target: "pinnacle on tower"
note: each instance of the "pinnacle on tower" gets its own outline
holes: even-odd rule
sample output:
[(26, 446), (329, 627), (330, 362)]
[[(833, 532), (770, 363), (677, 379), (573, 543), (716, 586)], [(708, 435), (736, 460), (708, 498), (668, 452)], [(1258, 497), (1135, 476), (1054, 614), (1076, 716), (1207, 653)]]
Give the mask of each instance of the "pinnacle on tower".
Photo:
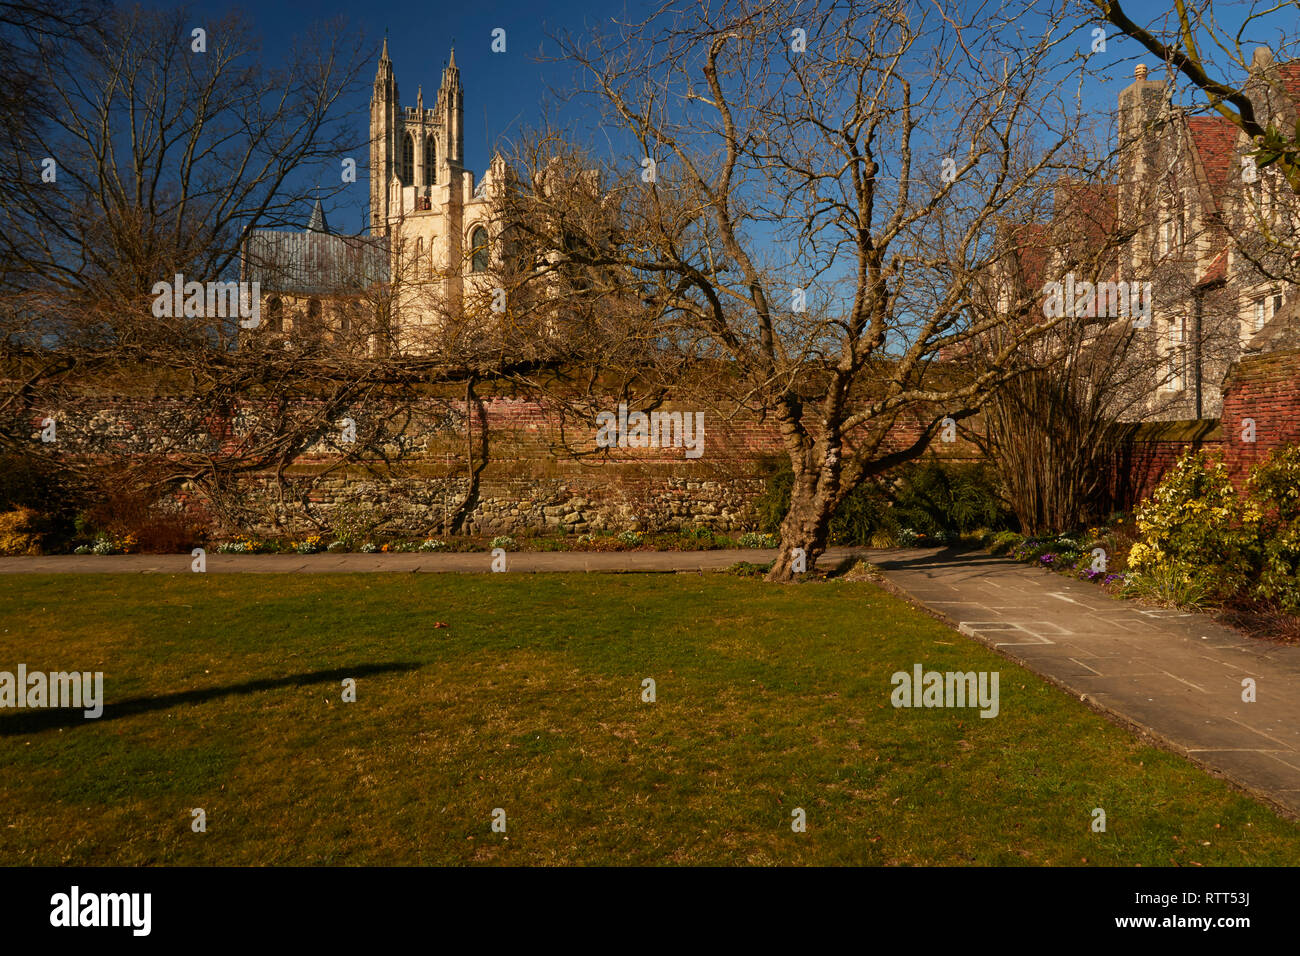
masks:
[(454, 50), (452, 46), (449, 60), (443, 72), (442, 83), (442, 87), (447, 88), (459, 88), (459, 71), (455, 63)]
[(312, 212), (307, 227), (307, 231), (320, 233), (329, 234), (330, 230), (326, 221), (322, 204), (319, 198), (316, 198)]

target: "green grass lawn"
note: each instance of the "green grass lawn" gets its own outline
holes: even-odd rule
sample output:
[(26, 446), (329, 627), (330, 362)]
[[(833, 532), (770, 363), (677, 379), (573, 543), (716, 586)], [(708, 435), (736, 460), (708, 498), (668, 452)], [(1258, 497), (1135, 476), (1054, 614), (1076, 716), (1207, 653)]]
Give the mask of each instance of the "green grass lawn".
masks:
[[(724, 575), (250, 575), (9, 575), (0, 580), (0, 670), (103, 670), (107, 707), (98, 721), (61, 711), (0, 711), (0, 864), (1057, 864), (1300, 864), (1300, 828), (1175, 756), (1142, 745), (1077, 701), (871, 585), (840, 580), (781, 587)], [(889, 676), (918, 662), (928, 670), (1001, 671), (999, 716), (983, 720), (974, 709), (894, 709)], [(358, 701), (343, 703), (341, 680), (356, 676)], [(191, 808), (206, 810), (207, 833), (191, 832)], [(806, 810), (807, 833), (791, 832), (791, 810)], [(1107, 814), (1107, 833), (1091, 832), (1092, 810)], [(657, 681), (657, 702), (640, 699), (646, 677)], [(506, 811), (506, 833), (491, 832), (495, 808)]]

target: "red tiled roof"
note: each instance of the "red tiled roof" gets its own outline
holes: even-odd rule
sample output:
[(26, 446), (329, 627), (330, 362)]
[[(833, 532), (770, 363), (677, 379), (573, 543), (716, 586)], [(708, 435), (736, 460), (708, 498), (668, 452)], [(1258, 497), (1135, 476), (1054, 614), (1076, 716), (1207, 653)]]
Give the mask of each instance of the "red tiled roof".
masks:
[(1198, 154), (1205, 172), (1214, 203), (1221, 208), (1234, 165), (1239, 129), (1227, 119), (1220, 117), (1193, 117), (1188, 120), (1192, 143)]
[(1280, 74), (1283, 87), (1293, 103), (1300, 103), (1300, 61), (1293, 60), (1278, 66), (1278, 73)]
[(1207, 285), (1226, 279), (1228, 255), (1228, 249), (1224, 248), (1205, 271), (1195, 284), (1199, 286)]

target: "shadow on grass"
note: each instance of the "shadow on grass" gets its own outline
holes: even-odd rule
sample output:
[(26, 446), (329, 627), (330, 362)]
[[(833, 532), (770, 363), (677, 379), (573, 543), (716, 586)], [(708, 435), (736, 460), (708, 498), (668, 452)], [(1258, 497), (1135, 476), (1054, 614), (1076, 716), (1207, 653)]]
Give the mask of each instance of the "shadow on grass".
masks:
[(138, 714), (161, 710), (184, 704), (202, 703), (223, 697), (291, 687), (301, 687), (394, 672), (408, 672), (419, 668), (420, 664), (405, 662), (384, 663), (303, 673), (279, 678), (255, 680), (231, 685), (191, 690), (153, 697), (136, 697), (114, 702), (105, 702), (102, 715), (98, 718), (84, 717), (84, 708), (46, 708), (23, 711), (17, 715), (0, 719), (0, 737), (37, 733), (50, 729), (84, 727)]

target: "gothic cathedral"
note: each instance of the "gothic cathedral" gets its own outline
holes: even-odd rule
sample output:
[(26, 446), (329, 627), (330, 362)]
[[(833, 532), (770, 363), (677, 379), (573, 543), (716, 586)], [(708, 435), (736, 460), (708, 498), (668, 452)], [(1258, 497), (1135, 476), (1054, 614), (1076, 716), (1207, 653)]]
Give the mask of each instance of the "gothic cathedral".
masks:
[(432, 108), (426, 110), (420, 89), (414, 107), (402, 107), (385, 38), (373, 90), (370, 117), (370, 235), (386, 239), (404, 338), (417, 340), (421, 329), (434, 333), (445, 318), (476, 310), (466, 299), (490, 293), (489, 275), (500, 228), (498, 212), (507, 180), (506, 164), (499, 154), (494, 154), (485, 176), (476, 188), (472, 172), (464, 168), (464, 116), (463, 93), (453, 48)]

